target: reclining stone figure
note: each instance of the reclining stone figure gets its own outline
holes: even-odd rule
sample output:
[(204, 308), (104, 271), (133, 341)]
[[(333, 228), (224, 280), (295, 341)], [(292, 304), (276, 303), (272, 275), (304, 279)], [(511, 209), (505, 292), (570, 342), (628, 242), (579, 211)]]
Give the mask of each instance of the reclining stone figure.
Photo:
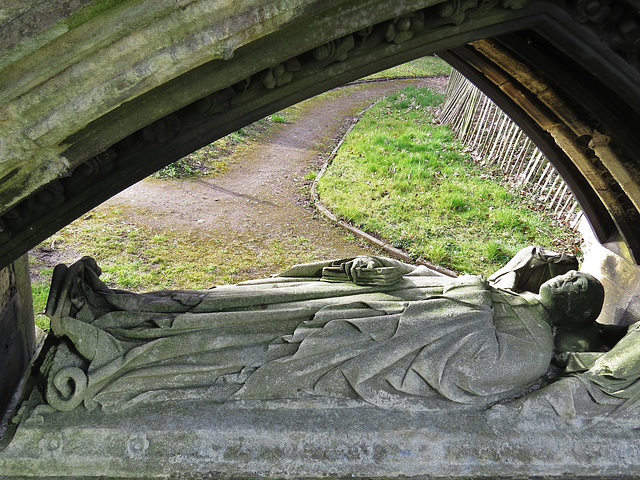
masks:
[(67, 411), (83, 404), (89, 409), (100, 407), (107, 412), (127, 408), (141, 402), (198, 399), (215, 402), (329, 397), (353, 400), (379, 406), (430, 410), (452, 405), (480, 408), (524, 394), (546, 374), (554, 356), (554, 332), (561, 332), (555, 343), (576, 350), (601, 350), (593, 324), (601, 309), (604, 293), (598, 280), (576, 270), (575, 259), (534, 248), (524, 249), (509, 265), (487, 280), (479, 276), (440, 277), (423, 267), (416, 267), (384, 257), (363, 257), (295, 266), (276, 277), (203, 291), (164, 291), (140, 294), (111, 289), (99, 280), (100, 268), (88, 256), (70, 267), (57, 266), (47, 307), (53, 333), (63, 341), (45, 363), (49, 365), (46, 398), (52, 407)]

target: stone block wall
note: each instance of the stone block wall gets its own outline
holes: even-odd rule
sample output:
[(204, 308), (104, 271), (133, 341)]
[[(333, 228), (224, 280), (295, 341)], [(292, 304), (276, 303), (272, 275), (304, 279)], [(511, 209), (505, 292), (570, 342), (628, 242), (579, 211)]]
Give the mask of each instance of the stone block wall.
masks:
[(35, 332), (30, 280), (29, 278), (28, 259), (26, 255), (0, 271), (0, 418), (6, 409), (34, 352), (35, 346)]

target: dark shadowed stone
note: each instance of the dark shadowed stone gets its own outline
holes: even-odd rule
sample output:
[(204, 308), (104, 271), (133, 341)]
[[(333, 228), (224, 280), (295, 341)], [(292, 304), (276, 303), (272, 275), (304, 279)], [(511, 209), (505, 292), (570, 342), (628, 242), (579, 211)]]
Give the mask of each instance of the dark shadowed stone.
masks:
[(35, 336), (30, 284), (27, 257), (23, 256), (11, 265), (0, 271), (0, 367), (0, 413), (5, 411), (34, 352)]

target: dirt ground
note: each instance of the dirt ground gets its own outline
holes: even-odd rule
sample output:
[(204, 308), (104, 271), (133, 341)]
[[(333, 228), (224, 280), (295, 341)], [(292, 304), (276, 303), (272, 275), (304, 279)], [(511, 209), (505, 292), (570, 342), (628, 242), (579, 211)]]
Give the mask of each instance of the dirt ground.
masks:
[(308, 194), (311, 173), (320, 169), (339, 140), (361, 111), (382, 97), (409, 85), (427, 86), (442, 92), (446, 86), (446, 78), (436, 77), (430, 79), (387, 81), (343, 87), (339, 95), (308, 101), (299, 117), (293, 123), (287, 124), (251, 147), (243, 158), (231, 165), (225, 173), (211, 178), (178, 181), (174, 180), (145, 179), (122, 192), (108, 201), (106, 205), (123, 207), (133, 215), (130, 220), (160, 229), (166, 226), (187, 231), (197, 231), (206, 236), (259, 244), (272, 237), (304, 237), (325, 258), (335, 258), (378, 251), (355, 240), (340, 229), (329, 224), (312, 208)]

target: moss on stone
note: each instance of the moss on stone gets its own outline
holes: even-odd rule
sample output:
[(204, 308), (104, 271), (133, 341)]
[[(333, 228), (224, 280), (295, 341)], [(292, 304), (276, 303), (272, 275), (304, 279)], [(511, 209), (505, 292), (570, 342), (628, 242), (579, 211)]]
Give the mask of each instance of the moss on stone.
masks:
[(127, 0), (95, 0), (85, 5), (66, 19), (64, 22), (70, 30), (79, 26), (113, 8), (119, 5), (127, 2)]

